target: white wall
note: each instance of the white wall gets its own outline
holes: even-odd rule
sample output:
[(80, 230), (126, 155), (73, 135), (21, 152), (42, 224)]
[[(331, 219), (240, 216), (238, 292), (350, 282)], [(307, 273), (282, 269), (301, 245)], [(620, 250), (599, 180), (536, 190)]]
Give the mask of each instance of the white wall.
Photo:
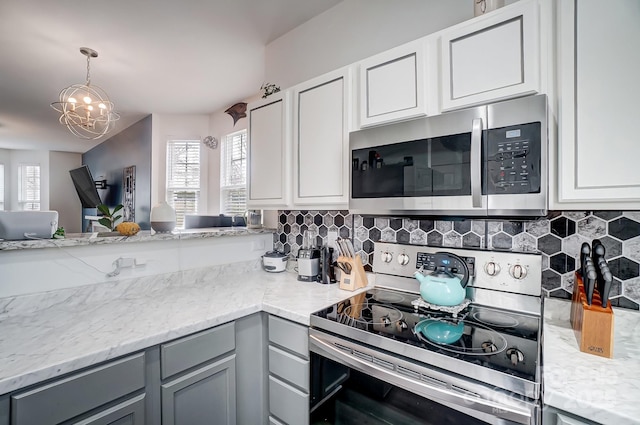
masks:
[[(151, 203), (152, 207), (161, 201), (165, 200), (166, 186), (166, 141), (171, 140), (201, 140), (209, 134), (209, 115), (152, 114), (152, 139), (151, 186)], [(205, 189), (208, 179), (209, 157), (207, 153), (201, 156), (201, 183)], [(207, 190), (202, 190), (198, 213), (207, 213), (206, 208), (208, 204), (208, 195)], [(208, 148), (202, 146), (202, 153)]]
[(275, 40), (266, 47), (265, 80), (280, 86), (284, 89), (296, 84), (410, 41), (435, 32), (473, 17), (474, 0), (345, 0), (335, 6)]
[(82, 166), (82, 154), (78, 153), (68, 152), (51, 151), (49, 154), (49, 169), (50, 167), (49, 179), (50, 209), (59, 212), (59, 226), (64, 228), (67, 233), (77, 233), (82, 232), (82, 207), (69, 173), (69, 170)]
[(9, 206), (11, 195), (11, 178), (10, 167), (11, 161), (10, 152), (12, 151), (5, 149), (0, 149), (0, 164), (4, 165), (4, 191), (5, 197), (2, 201), (6, 210), (10, 210)]

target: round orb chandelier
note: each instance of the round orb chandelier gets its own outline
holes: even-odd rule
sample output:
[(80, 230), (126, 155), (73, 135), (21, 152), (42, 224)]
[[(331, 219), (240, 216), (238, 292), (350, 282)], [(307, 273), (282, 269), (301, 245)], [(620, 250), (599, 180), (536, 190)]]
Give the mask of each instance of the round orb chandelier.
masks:
[(70, 131), (79, 138), (91, 140), (100, 138), (109, 132), (114, 127), (114, 122), (120, 118), (114, 110), (114, 105), (109, 99), (105, 91), (99, 87), (91, 84), (90, 71), (90, 59), (98, 57), (98, 53), (94, 50), (86, 47), (81, 47), (80, 52), (87, 57), (87, 71), (85, 84), (75, 84), (65, 88), (59, 93), (59, 101), (51, 103), (52, 108), (60, 113), (59, 122), (67, 126)]

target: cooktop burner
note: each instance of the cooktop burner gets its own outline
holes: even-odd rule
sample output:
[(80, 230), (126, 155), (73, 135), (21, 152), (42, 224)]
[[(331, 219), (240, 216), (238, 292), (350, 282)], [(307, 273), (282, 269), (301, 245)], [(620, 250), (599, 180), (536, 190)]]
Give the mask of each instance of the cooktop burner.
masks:
[[(316, 313), (312, 316), (312, 325), (336, 332), (344, 326), (358, 331), (340, 331), (339, 335), (370, 343), (373, 336), (403, 344), (432, 352), (436, 355), (450, 357), (535, 382), (538, 357), (538, 341), (539, 317), (485, 307), (472, 304), (455, 316), (441, 311), (415, 310), (412, 303), (419, 295), (396, 290), (375, 288), (354, 296)], [(321, 326), (324, 321), (340, 324), (340, 328)], [(398, 348), (399, 354), (403, 352), (403, 348)]]

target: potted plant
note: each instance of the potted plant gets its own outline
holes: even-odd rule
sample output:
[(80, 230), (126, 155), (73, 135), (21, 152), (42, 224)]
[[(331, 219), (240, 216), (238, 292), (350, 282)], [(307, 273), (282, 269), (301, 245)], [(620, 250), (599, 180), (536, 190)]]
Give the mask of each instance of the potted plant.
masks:
[(97, 221), (102, 225), (106, 227), (113, 231), (114, 231), (118, 220), (122, 218), (121, 214), (117, 215), (115, 214), (123, 208), (122, 204), (116, 205), (112, 211), (105, 204), (100, 204), (97, 208), (100, 213), (104, 216)]

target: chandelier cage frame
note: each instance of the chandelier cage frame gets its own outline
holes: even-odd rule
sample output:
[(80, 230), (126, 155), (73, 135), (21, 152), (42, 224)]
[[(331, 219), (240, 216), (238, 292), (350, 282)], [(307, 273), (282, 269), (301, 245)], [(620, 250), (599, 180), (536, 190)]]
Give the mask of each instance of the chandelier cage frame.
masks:
[(90, 69), (90, 59), (98, 57), (97, 51), (86, 47), (81, 47), (80, 52), (87, 57), (87, 71), (85, 84), (75, 84), (60, 90), (59, 101), (51, 103), (51, 107), (60, 113), (59, 122), (67, 127), (71, 133), (80, 138), (90, 140), (95, 140), (105, 135), (114, 128), (114, 123), (121, 117), (114, 110), (114, 104), (110, 100), (107, 94), (102, 88), (91, 84)]

